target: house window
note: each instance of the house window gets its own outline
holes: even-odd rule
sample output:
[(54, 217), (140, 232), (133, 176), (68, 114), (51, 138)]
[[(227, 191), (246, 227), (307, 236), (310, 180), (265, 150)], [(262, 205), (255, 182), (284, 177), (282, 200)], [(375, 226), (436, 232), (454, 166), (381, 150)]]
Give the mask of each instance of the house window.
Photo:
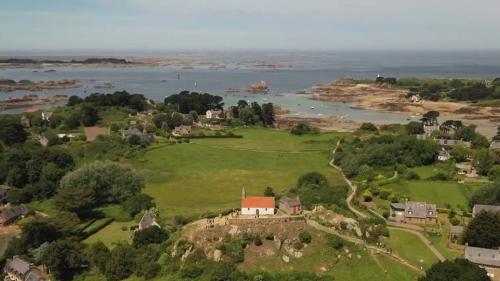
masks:
[(251, 208), (247, 208), (248, 212), (250, 209)]
[(267, 211), (267, 208), (265, 208), (265, 211)]

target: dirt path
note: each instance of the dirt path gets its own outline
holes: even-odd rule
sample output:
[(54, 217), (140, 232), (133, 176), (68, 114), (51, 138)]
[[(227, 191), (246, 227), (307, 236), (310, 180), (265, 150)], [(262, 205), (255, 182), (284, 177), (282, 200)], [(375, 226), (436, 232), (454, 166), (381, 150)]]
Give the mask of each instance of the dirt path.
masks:
[[(386, 221), (390, 229), (400, 230), (414, 234), (423, 242), (440, 261), (444, 261), (445, 257), (433, 246), (431, 241), (426, 238), (422, 233), (416, 230), (422, 230), (422, 228), (418, 226), (397, 223), (389, 222), (381, 215), (373, 210), (369, 209), (369, 211), (378, 217)], [(346, 202), (348, 207), (351, 211), (363, 219), (368, 217), (363, 213), (352, 206), (352, 201), (355, 195), (357, 190), (357, 186), (350, 181), (345, 175), (340, 167), (336, 166), (334, 163), (334, 155), (340, 145), (340, 139), (336, 145), (333, 151), (333, 155), (332, 159), (329, 164), (340, 172), (346, 182), (347, 182), (351, 189), (351, 194), (347, 197)], [(398, 175), (396, 170), (394, 174), (390, 179), (395, 179)]]
[(335, 154), (337, 150), (340, 145), (340, 141), (339, 139), (332, 153), (332, 158), (329, 164), (331, 166), (340, 172), (343, 178), (347, 183), (349, 186), (351, 190), (351, 194), (346, 198), (346, 202), (349, 209), (359, 217), (363, 218), (367, 218), (367, 215), (359, 211), (352, 206), (352, 201), (357, 191), (357, 186), (350, 181), (346, 176), (340, 167), (334, 164), (335, 158)]

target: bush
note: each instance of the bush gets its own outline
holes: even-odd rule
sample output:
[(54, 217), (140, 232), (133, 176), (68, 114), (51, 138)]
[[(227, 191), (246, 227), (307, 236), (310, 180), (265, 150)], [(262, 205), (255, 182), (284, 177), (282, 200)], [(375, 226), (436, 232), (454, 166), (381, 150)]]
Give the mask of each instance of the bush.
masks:
[(454, 217), (450, 219), (450, 223), (454, 226), (456, 226), (460, 224), (460, 220), (458, 218)]
[(378, 131), (378, 128), (372, 123), (362, 123), (361, 127), (360, 125), (360, 130), (370, 131), (374, 131), (374, 132)]
[(302, 242), (298, 241), (297, 241), (293, 244), (293, 248), (297, 250), (299, 250), (303, 249), (304, 245)]
[(392, 190), (391, 189), (381, 188), (379, 193), (379, 197), (384, 200), (387, 200), (392, 193)]
[(415, 172), (413, 171), (409, 171), (406, 175), (406, 179), (409, 180), (420, 180), (420, 176)]
[(181, 269), (180, 272), (181, 277), (193, 279), (199, 277), (203, 272), (203, 268), (200, 267), (196, 265), (187, 265)]
[(448, 175), (447, 175), (443, 173), (440, 172), (438, 173), (437, 174), (430, 177), (429, 176), (429, 180), (443, 181), (447, 181), (449, 179)]
[(274, 240), (274, 234), (271, 232), (270, 232), (266, 234), (265, 239), (268, 240)]
[(261, 237), (257, 235), (258, 236), (255, 236), (253, 241), (256, 246), (261, 246), (263, 243)]
[(339, 236), (335, 235), (328, 235), (327, 238), (327, 244), (328, 246), (333, 248), (337, 250), (341, 249), (344, 245), (343, 241)]
[(313, 127), (303, 123), (300, 123), (291, 129), (290, 133), (294, 135), (316, 134), (320, 133), (319, 132), (319, 129), (315, 127)]
[(388, 219), (390, 214), (388, 211), (383, 211), (382, 216), (386, 219)]
[(311, 243), (312, 239), (312, 238), (311, 234), (307, 231), (303, 231), (299, 233), (299, 238), (300, 242), (307, 244)]

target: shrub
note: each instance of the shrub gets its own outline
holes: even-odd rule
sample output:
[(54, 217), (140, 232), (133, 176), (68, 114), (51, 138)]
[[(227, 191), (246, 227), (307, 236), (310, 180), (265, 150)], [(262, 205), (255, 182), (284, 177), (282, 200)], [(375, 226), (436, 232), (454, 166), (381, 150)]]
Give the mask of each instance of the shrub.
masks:
[(344, 245), (343, 241), (339, 236), (335, 235), (328, 235), (327, 238), (327, 244), (328, 246), (333, 248), (337, 250), (341, 249)]
[(303, 249), (304, 245), (302, 242), (298, 241), (297, 241), (293, 244), (293, 248), (297, 250), (299, 250)]
[(180, 272), (181, 277), (193, 279), (198, 277), (203, 273), (203, 269), (200, 267), (196, 265), (187, 265), (181, 269)]
[(316, 134), (320, 133), (319, 132), (319, 129), (315, 127), (312, 127), (308, 125), (303, 123), (300, 123), (291, 129), (290, 133), (294, 135)]
[(379, 197), (384, 200), (387, 200), (392, 193), (392, 190), (391, 189), (381, 188), (379, 192)]
[(261, 246), (263, 243), (261, 237), (257, 235), (258, 236), (255, 236), (253, 241), (256, 246)]
[(389, 218), (390, 213), (387, 211), (383, 211), (382, 216), (387, 219), (388, 218)]
[(415, 172), (413, 171), (409, 171), (406, 175), (406, 179), (409, 180), (420, 180), (420, 176)]
[(374, 131), (374, 132), (378, 131), (378, 128), (372, 123), (362, 123), (361, 127), (360, 125), (360, 130), (370, 131)]
[(274, 240), (274, 234), (271, 232), (270, 232), (266, 234), (265, 239), (268, 240)]
[(447, 175), (443, 173), (440, 172), (438, 173), (437, 174), (430, 177), (429, 176), (429, 180), (443, 181), (447, 181), (449, 179), (448, 175)]
[(299, 238), (300, 242), (307, 244), (311, 243), (312, 239), (312, 238), (311, 234), (307, 231), (303, 231), (299, 233)]
[(459, 225), (460, 224), (460, 220), (458, 218), (454, 217), (450, 219), (450, 223), (455, 226)]

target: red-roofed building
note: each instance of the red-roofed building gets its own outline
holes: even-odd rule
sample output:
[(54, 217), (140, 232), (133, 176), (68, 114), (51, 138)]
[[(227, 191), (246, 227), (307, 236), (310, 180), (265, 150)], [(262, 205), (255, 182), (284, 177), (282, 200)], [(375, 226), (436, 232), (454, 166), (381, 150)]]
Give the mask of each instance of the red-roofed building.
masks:
[(246, 196), (244, 188), (242, 190), (241, 213), (243, 215), (274, 215), (275, 209), (275, 197), (253, 196)]

